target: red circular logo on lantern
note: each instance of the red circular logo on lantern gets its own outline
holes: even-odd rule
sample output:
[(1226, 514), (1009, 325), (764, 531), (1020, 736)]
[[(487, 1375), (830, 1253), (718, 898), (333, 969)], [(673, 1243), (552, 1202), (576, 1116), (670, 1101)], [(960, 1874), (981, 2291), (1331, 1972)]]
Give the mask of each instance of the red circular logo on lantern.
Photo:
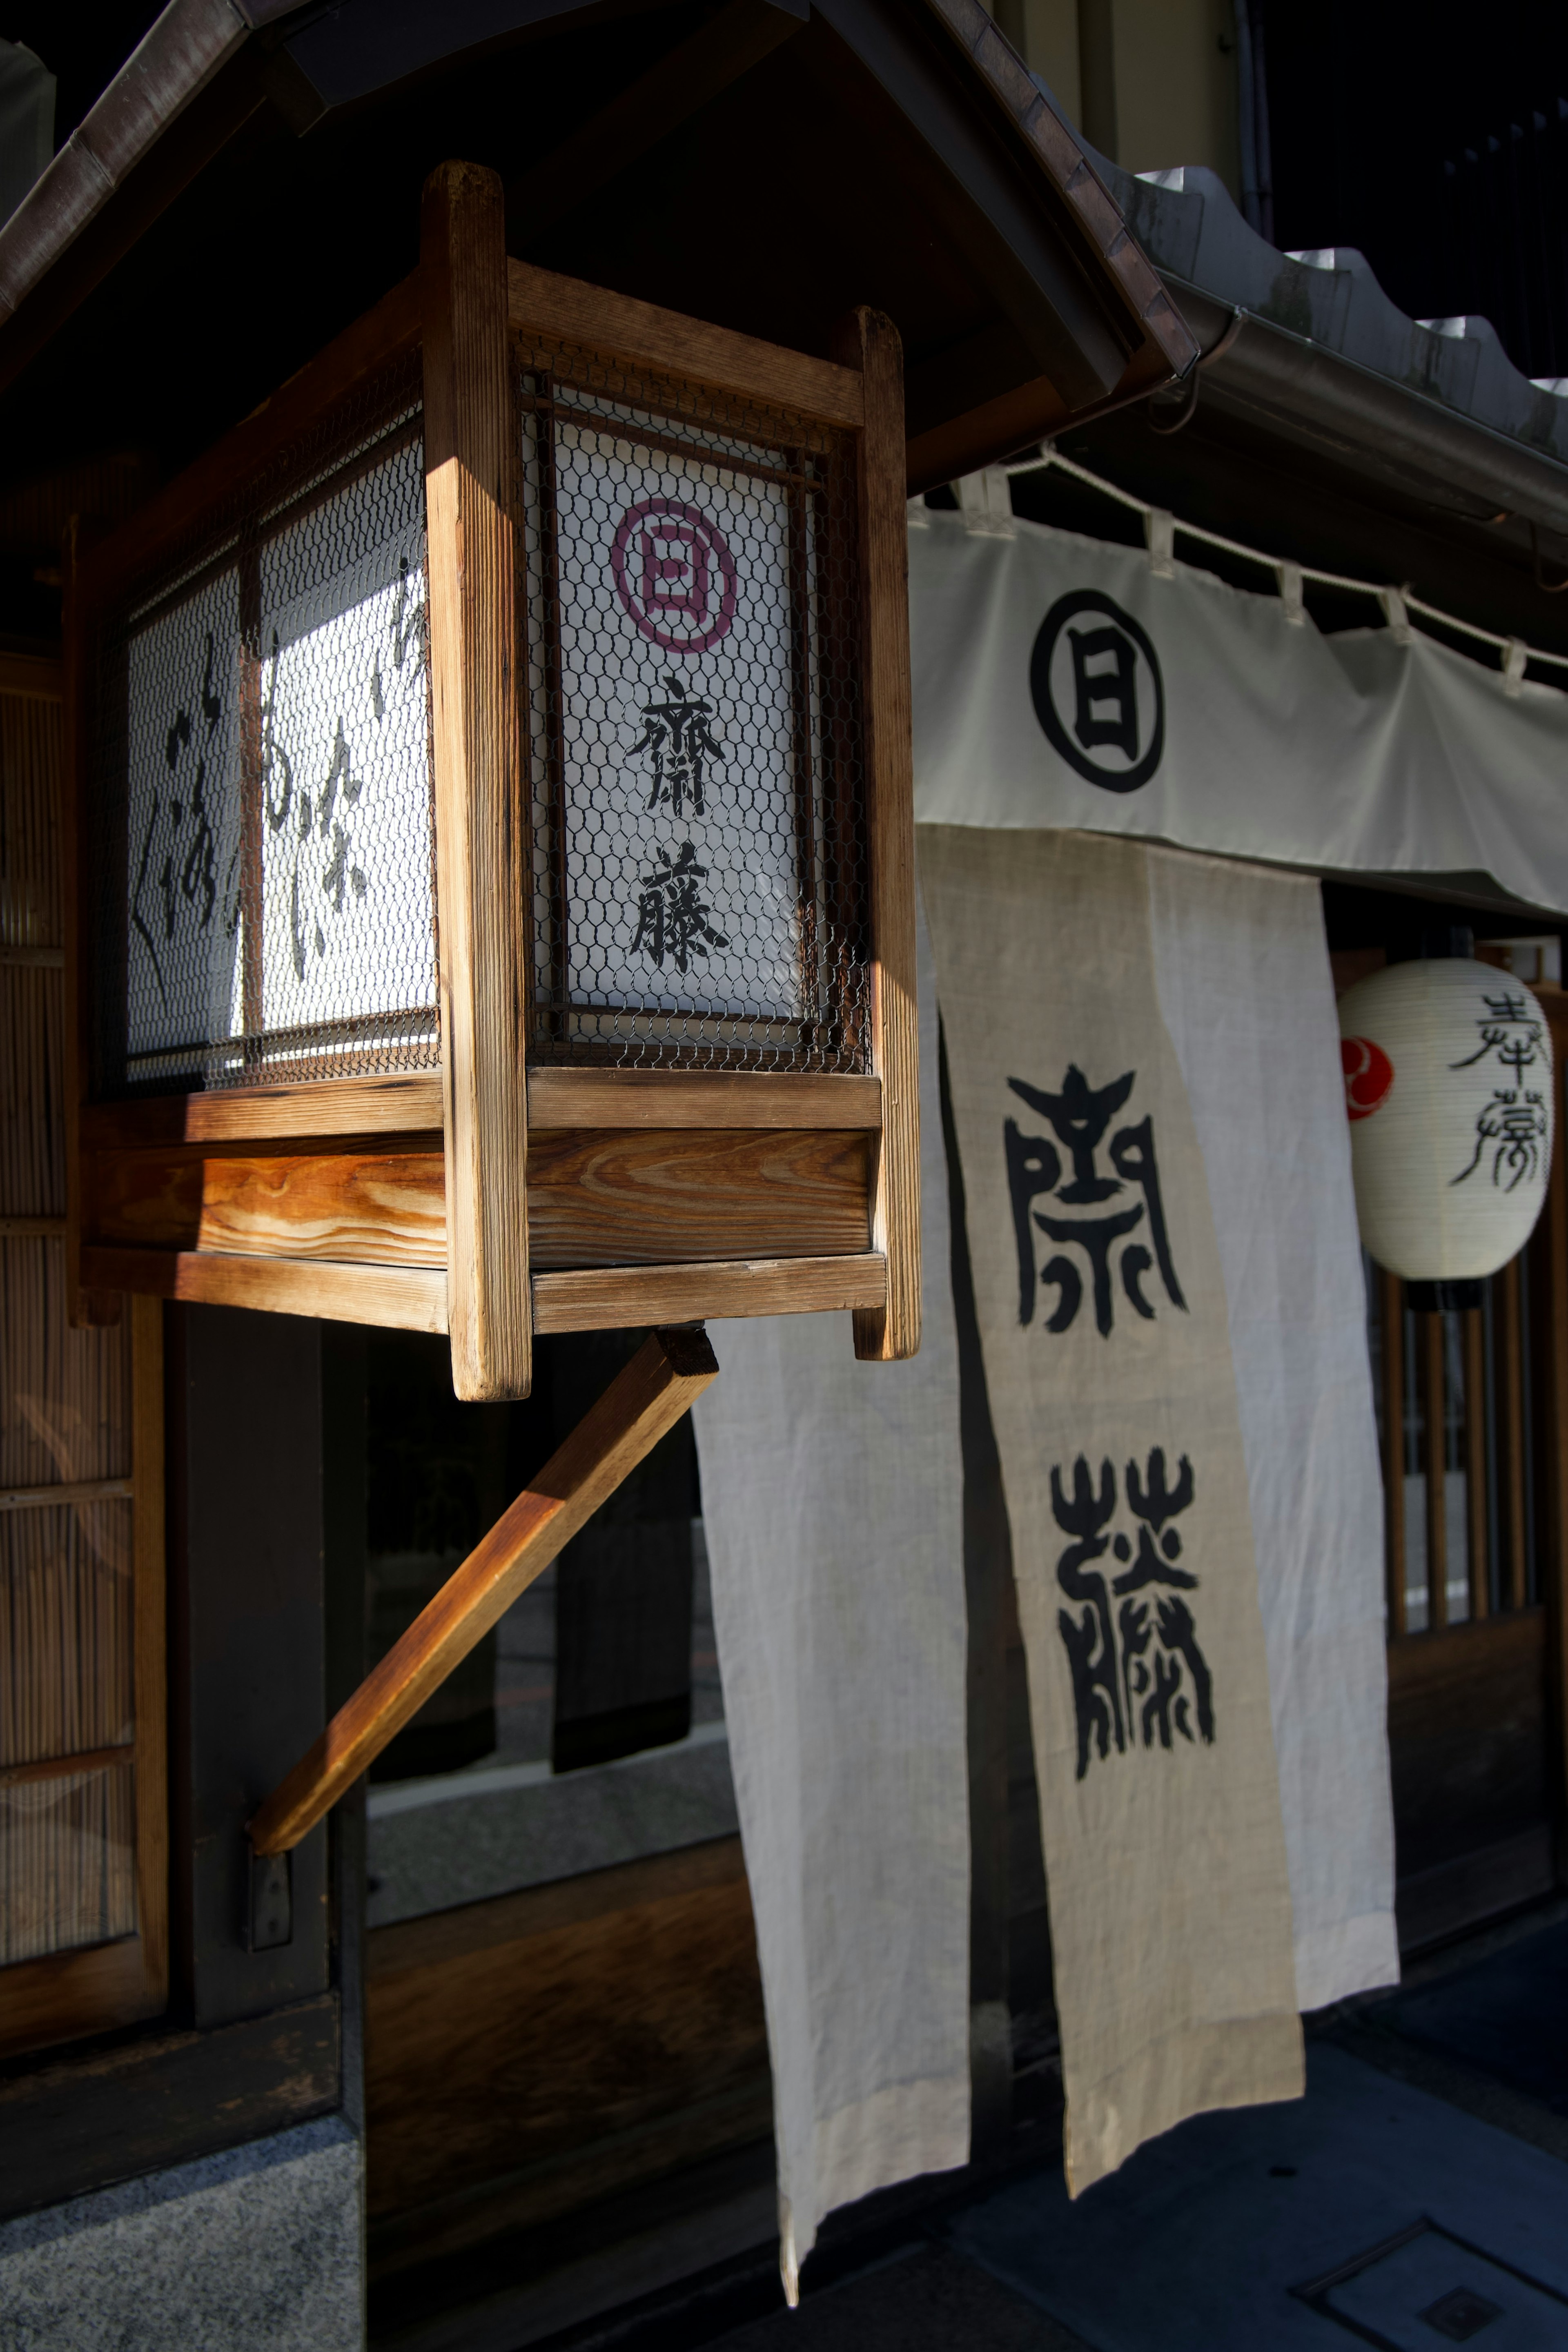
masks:
[(1394, 1064), (1383, 1048), (1369, 1039), (1357, 1037), (1342, 1039), (1342, 1056), (1348, 1118), (1353, 1122), (1368, 1117), (1380, 1107), (1391, 1092), (1394, 1080)]
[(668, 498), (654, 498), (633, 504), (621, 520), (611, 549), (611, 566), (620, 601), (640, 632), (663, 649), (679, 654), (708, 651), (727, 634), (735, 617), (736, 568), (729, 546), (714, 523), (696, 509)]

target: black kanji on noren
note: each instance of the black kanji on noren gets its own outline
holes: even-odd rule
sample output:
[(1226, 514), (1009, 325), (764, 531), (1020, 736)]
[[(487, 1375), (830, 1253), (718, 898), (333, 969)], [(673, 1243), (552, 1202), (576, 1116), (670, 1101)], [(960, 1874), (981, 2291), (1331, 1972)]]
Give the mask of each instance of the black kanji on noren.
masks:
[[(1110, 1461), (1102, 1461), (1097, 1484), (1085, 1456), (1074, 1461), (1070, 1494), (1055, 1465), (1050, 1473), (1051, 1505), (1058, 1526), (1071, 1539), (1058, 1558), (1057, 1580), (1070, 1607), (1058, 1612), (1058, 1628), (1068, 1662), (1075, 1712), (1078, 1780), (1084, 1779), (1092, 1758), (1137, 1748), (1173, 1749), (1175, 1737), (1211, 1745), (1215, 1735), (1212, 1675), (1199, 1645), (1192, 1610), (1181, 1594), (1196, 1590), (1198, 1577), (1176, 1565), (1184, 1546), (1173, 1521), (1192, 1507), (1196, 1484), (1191, 1461), (1183, 1455), (1172, 1478), (1163, 1448), (1155, 1447), (1142, 1470), (1135, 1460), (1126, 1465), (1123, 1490), (1127, 1509), (1138, 1525), (1136, 1546), (1124, 1530), (1111, 1532), (1117, 1515), (1116, 1476)], [(1094, 1564), (1109, 1553), (1128, 1566), (1110, 1579)]]
[[(1144, 1286), (1145, 1277), (1156, 1265), (1167, 1298), (1181, 1310), (1186, 1306), (1172, 1255), (1163, 1201), (1152, 1120), (1148, 1116), (1110, 1130), (1133, 1093), (1137, 1072), (1127, 1072), (1097, 1089), (1076, 1064), (1068, 1066), (1060, 1091), (1052, 1094), (1015, 1077), (1008, 1080), (1011, 1090), (1048, 1122), (1058, 1140), (1025, 1133), (1011, 1118), (1004, 1124), (1004, 1140), (1018, 1256), (1020, 1324), (1033, 1324), (1039, 1286), (1055, 1289), (1058, 1298), (1045, 1328), (1058, 1333), (1071, 1327), (1082, 1305), (1087, 1270), (1098, 1330), (1108, 1338), (1113, 1328), (1116, 1276), (1128, 1302), (1141, 1318), (1152, 1320), (1157, 1311)], [(1035, 1227), (1059, 1247), (1039, 1266)], [(1105, 1207), (1131, 1187), (1143, 1195), (1124, 1207)], [(1032, 1205), (1043, 1197), (1071, 1214), (1050, 1215)], [(1102, 1172), (1098, 1157), (1103, 1145), (1112, 1173)], [(1073, 1247), (1082, 1252), (1085, 1265), (1063, 1253)], [(1064, 1182), (1063, 1150), (1070, 1163), (1071, 1176)], [(1142, 1228), (1153, 1249), (1131, 1236)], [(1105, 1209), (1102, 1214), (1082, 1214), (1084, 1209)]]

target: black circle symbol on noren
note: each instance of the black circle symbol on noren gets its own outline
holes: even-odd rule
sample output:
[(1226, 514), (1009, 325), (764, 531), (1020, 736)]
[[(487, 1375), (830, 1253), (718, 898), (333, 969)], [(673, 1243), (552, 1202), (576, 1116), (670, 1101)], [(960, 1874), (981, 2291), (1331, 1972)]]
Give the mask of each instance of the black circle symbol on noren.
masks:
[(1162, 673), (1153, 645), (1142, 625), (1109, 597), (1087, 589), (1064, 595), (1050, 608), (1036, 638), (1030, 666), (1030, 689), (1037, 719), (1051, 745), (1077, 772), (1104, 790), (1122, 794), (1139, 789), (1154, 774), (1163, 751), (1164, 702)]

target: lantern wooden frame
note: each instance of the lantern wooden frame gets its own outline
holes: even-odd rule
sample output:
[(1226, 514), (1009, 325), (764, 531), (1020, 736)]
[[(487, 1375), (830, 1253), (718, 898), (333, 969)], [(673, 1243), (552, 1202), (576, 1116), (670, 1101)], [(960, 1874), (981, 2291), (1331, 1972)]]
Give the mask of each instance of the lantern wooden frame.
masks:
[[(450, 163), (426, 184), (420, 268), (118, 533), (73, 562), (67, 602), (77, 838), (91, 824), (88, 672), (100, 622), (200, 520), (388, 364), (418, 352), (422, 361), (441, 1070), (297, 1081), (131, 1098), (89, 1100), (92, 913), (80, 858), (71, 856), (69, 1249), (79, 1316), (112, 1313), (108, 1294), (131, 1292), (448, 1332), (458, 1394), (476, 1400), (528, 1393), (533, 1334), (810, 1309), (853, 1309), (858, 1355), (901, 1359), (918, 1347), (920, 1288), (913, 865), (901, 362), (896, 331), (868, 310), (846, 321), (836, 362), (793, 352), (507, 260), (500, 186), (490, 173)], [(517, 330), (556, 336), (852, 434), (858, 456), (860, 693), (870, 981), (868, 1073), (527, 1065), (531, 971), (524, 917), (526, 819), (518, 675), (518, 437), (509, 338)]]

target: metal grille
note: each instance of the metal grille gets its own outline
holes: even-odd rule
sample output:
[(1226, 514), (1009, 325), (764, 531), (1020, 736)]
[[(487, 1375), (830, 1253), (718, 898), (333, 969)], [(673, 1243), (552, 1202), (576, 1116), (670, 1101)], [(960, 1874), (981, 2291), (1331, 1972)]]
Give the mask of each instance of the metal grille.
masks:
[(640, 375), (594, 352), (524, 336), (515, 343), (521, 467), (521, 569), (532, 866), (531, 1056), (533, 1060), (854, 1071), (868, 1067), (868, 957), (855, 453), (849, 436), (682, 383)]
[(416, 355), (330, 415), (301, 442), (195, 520), (185, 545), (103, 620), (93, 668), (99, 1091), (185, 1088), (428, 1067), (438, 1064), (422, 439)]

